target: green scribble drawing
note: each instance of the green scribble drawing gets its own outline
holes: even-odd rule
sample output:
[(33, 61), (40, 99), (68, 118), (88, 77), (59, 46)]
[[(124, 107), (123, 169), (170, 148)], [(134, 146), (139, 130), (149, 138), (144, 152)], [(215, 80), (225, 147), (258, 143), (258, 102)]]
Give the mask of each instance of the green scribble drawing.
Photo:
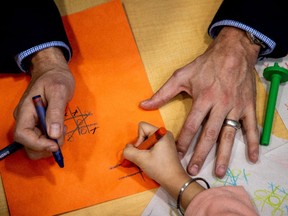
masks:
[(239, 183), (243, 184), (243, 182), (246, 184), (248, 184), (248, 176), (250, 176), (250, 174), (245, 172), (247, 171), (244, 169), (232, 169), (228, 168), (225, 176), (221, 179), (217, 178), (213, 185), (221, 185), (228, 186), (226, 185), (235, 186), (239, 185)]
[(254, 202), (255, 204), (258, 208), (260, 212), (266, 212), (271, 210), (271, 216), (281, 216), (288, 215), (288, 192), (283, 186), (272, 184), (274, 183), (268, 183), (268, 189), (256, 190), (255, 189), (254, 196)]

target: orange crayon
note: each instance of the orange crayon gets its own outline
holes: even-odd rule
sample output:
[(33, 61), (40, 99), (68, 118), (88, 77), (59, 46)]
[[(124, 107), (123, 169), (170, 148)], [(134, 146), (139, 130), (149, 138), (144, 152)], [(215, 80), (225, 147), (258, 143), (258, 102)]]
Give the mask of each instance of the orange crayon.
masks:
[[(167, 131), (164, 127), (160, 127), (157, 131), (150, 136), (143, 142), (138, 146), (135, 148), (138, 148), (140, 150), (147, 150), (154, 146), (167, 132)], [(123, 159), (121, 163), (119, 164), (123, 167), (127, 167), (125, 168), (132, 167), (134, 164), (132, 162), (126, 159)]]

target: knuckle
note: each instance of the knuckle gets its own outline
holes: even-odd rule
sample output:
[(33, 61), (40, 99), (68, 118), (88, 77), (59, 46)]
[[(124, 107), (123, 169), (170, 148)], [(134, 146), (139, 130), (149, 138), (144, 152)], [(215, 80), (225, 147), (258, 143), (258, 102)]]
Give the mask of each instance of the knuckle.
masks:
[(52, 92), (69, 92), (73, 90), (75, 86), (75, 81), (73, 77), (54, 76), (53, 80), (51, 80), (50, 85), (51, 90), (52, 88)]
[(14, 110), (13, 112), (13, 116), (14, 120), (16, 120), (18, 115), (18, 104), (17, 106)]
[(165, 96), (165, 92), (161, 90), (161, 91), (156, 92), (152, 97), (152, 100), (156, 100), (158, 104), (162, 104), (166, 103), (166, 100), (164, 96)]
[(61, 92), (65, 90), (67, 87), (66, 83), (65, 82), (61, 80), (58, 80), (54, 82), (52, 86), (52, 87), (54, 90), (55, 91)]
[(191, 164), (195, 164), (199, 166), (200, 167), (201, 167), (205, 160), (205, 156), (200, 154), (197, 154), (196, 156), (195, 154), (191, 160)]
[(187, 151), (187, 146), (186, 145), (177, 143), (177, 151), (182, 152), (183, 152), (183, 153)]
[(47, 152), (39, 152), (35, 151), (28, 149), (30, 150), (26, 150), (26, 153), (29, 159), (34, 160), (38, 160), (43, 158), (47, 158), (51, 156), (51, 154)]
[(230, 98), (230, 94), (229, 96), (227, 92), (223, 94), (221, 101), (223, 107), (225, 110), (225, 106), (227, 110), (228, 106), (229, 107), (233, 99), (232, 98), (231, 96)]
[(21, 132), (22, 131), (16, 128), (14, 132), (14, 136), (13, 134), (14, 138), (15, 141), (23, 139), (21, 138), (24, 137), (23, 133)]
[(175, 70), (172, 76), (172, 77), (176, 79), (182, 77), (182, 69), (180, 68), (176, 70)]
[(27, 151), (27, 155), (30, 160), (37, 160), (41, 158), (36, 154), (34, 153), (28, 153)]
[(207, 130), (206, 128), (204, 135), (204, 139), (208, 141), (209, 142), (214, 142), (212, 143), (216, 142), (219, 134), (218, 134), (217, 130), (216, 130), (212, 128), (213, 129), (208, 128)]
[[(235, 132), (231, 130), (227, 131), (225, 131), (222, 138), (224, 139), (222, 140), (229, 142), (233, 142), (235, 137)], [(234, 130), (233, 127), (232, 129)]]
[(217, 155), (217, 158), (216, 167), (220, 165), (224, 165), (225, 164), (226, 166), (227, 162), (228, 160), (229, 162), (230, 157), (226, 155)]
[(177, 151), (182, 153), (185, 154), (187, 152), (189, 145), (186, 140), (184, 140), (180, 141), (182, 140), (178, 140), (176, 144)]
[(63, 117), (63, 110), (58, 107), (51, 107), (49, 110), (50, 116), (54, 117), (54, 119), (58, 119), (62, 117)]
[(197, 125), (191, 122), (192, 123), (189, 123), (185, 124), (183, 129), (186, 131), (188, 131), (193, 134), (195, 134), (198, 130), (198, 129)]

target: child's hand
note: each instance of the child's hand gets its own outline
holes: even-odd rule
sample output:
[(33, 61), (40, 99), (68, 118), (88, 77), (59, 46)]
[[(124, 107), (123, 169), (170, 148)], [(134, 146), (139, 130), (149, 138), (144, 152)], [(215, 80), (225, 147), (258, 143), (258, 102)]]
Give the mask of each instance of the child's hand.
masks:
[[(124, 150), (124, 157), (134, 163), (142, 169), (148, 176), (156, 181), (162, 185), (166, 185), (172, 183), (176, 176), (187, 176), (187, 175), (180, 162), (176, 148), (175, 141), (173, 136), (171, 132), (167, 131), (167, 134), (158, 141), (151, 149), (147, 150), (140, 150), (136, 148), (131, 144), (128, 144)], [(148, 123), (144, 122), (139, 122), (138, 137), (135, 147), (141, 144), (145, 139), (147, 137), (154, 133), (158, 128)]]

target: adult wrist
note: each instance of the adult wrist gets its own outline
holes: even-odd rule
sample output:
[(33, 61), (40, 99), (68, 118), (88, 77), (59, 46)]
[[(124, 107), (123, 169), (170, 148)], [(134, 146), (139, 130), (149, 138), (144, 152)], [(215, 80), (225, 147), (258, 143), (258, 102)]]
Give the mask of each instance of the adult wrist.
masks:
[(263, 57), (272, 53), (276, 46), (276, 42), (263, 33), (257, 30), (257, 29), (238, 21), (229, 19), (223, 19), (225, 20), (220, 20), (216, 22), (211, 24), (211, 26), (209, 26), (208, 33), (213, 39), (215, 39), (221, 30), (225, 27), (233, 27), (243, 31), (251, 33), (251, 34), (262, 42), (266, 45), (265, 49), (261, 48), (259, 55)]
[(52, 47), (56, 47), (60, 48), (63, 53), (65, 57), (67, 62), (68, 62), (71, 60), (72, 52), (69, 46), (65, 43), (61, 41), (49, 41), (51, 42), (46, 42), (35, 46), (21, 52), (15, 56), (15, 60), (18, 66), (23, 72), (27, 72), (30, 66), (31, 57), (36, 53), (47, 48)]
[(251, 43), (259, 46), (264, 49), (267, 47), (265, 43), (255, 36), (255, 35), (250, 32), (246, 31), (246, 34)]
[(29, 67), (28, 71), (33, 75), (36, 75), (32, 73), (39, 73), (48, 71), (56, 67), (61, 67), (66, 68), (67, 66), (67, 62), (61, 49), (57, 47), (50, 47), (39, 51), (31, 55), (27, 60), (28, 62), (29, 60), (29, 64), (27, 64)]
[(221, 41), (228, 46), (233, 47), (234, 50), (240, 49), (240, 50), (244, 48), (247, 55), (254, 59), (255, 58), (256, 60), (260, 52), (261, 46), (258, 45), (254, 43), (251, 43), (251, 41), (248, 37), (246, 31), (238, 28), (229, 26), (226, 26), (222, 28), (215, 40), (217, 40)]

